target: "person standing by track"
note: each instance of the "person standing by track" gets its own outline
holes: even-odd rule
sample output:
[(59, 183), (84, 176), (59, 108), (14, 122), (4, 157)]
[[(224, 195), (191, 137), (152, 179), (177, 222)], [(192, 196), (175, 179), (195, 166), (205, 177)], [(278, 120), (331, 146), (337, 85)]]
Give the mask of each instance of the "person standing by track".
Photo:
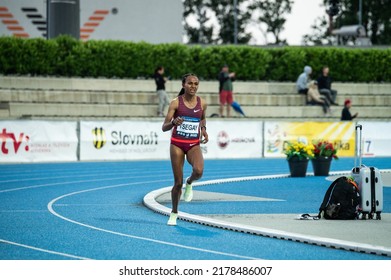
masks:
[(165, 71), (163, 66), (158, 66), (155, 71), (154, 76), (154, 78), (156, 86), (156, 91), (158, 98), (158, 110), (157, 115), (160, 116), (164, 116), (164, 114), (163, 113), (166, 107), (169, 103), (169, 99), (168, 95), (166, 91), (165, 84), (166, 83), (168, 79), (164, 76), (164, 71)]
[(224, 117), (224, 107), (226, 107), (226, 117), (230, 117), (231, 108), (231, 104), (232, 104), (234, 100), (233, 95), (233, 81), (235, 80), (236, 74), (233, 72), (229, 72), (229, 68), (227, 64), (224, 64), (218, 76), (219, 84), (219, 104), (220, 102), (219, 112), (221, 117)]
[(350, 111), (352, 104), (352, 103), (350, 99), (346, 99), (344, 103), (344, 107), (341, 114), (341, 121), (351, 121), (357, 117), (358, 115), (358, 113), (356, 113), (352, 115)]
[(204, 161), (200, 145), (208, 142), (208, 135), (206, 131), (206, 113), (207, 105), (205, 100), (196, 95), (199, 84), (199, 78), (194, 74), (185, 74), (182, 80), (182, 88), (177, 97), (171, 101), (162, 128), (163, 132), (172, 130), (170, 149), (170, 154), (172, 169), (174, 177), (174, 184), (171, 191), (172, 209), (167, 225), (177, 225), (178, 205), (182, 194), (183, 176), (183, 169), (185, 158), (192, 167), (192, 172), (190, 176), (186, 178), (185, 185), (184, 200), (187, 202), (191, 201), (193, 196), (192, 187), (192, 183), (202, 177), (204, 168)]

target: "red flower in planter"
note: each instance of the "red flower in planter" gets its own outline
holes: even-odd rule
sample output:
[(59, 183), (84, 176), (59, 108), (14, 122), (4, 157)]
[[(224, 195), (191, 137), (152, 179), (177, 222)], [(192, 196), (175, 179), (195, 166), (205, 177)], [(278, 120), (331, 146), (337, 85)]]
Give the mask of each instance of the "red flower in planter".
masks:
[(338, 159), (337, 152), (337, 150), (331, 142), (327, 141), (318, 141), (313, 143), (314, 147), (314, 154), (315, 158), (324, 157), (331, 157), (335, 159)]

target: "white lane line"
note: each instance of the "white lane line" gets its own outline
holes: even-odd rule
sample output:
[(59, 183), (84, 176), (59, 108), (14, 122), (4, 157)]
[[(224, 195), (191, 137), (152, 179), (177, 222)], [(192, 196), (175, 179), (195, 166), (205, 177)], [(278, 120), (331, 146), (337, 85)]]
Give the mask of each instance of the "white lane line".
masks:
[(91, 260), (91, 259), (74, 255), (70, 254), (63, 253), (55, 251), (49, 250), (44, 249), (36, 247), (23, 244), (14, 242), (8, 240), (0, 239), (0, 243), (4, 243), (8, 244), (25, 248), (33, 250), (47, 253), (67, 257), (74, 259), (85, 260)]
[[(55, 183), (51, 183), (36, 185), (29, 186), (16, 188), (1, 190), (0, 189), (0, 193), (3, 193), (17, 191), (31, 189), (45, 187), (62, 185), (71, 184), (87, 183), (105, 181), (121, 180), (126, 179), (134, 179), (134, 177), (132, 176), (128, 176), (124, 177), (106, 178), (105, 178), (86, 180), (72, 181), (68, 181)], [(150, 176), (146, 176), (136, 177), (139, 178), (145, 178), (156, 177), (151, 175)], [(169, 180), (164, 180), (167, 181)]]
[(33, 210), (35, 209), (30, 210), (26, 209), (27, 210), (19, 209), (15, 209), (13, 210), (0, 210), (0, 213), (36, 213), (43, 212), (47, 213), (47, 210)]
[[(267, 228), (245, 225), (224, 221), (203, 216), (195, 215), (184, 212), (179, 212), (178, 218), (183, 220), (200, 224), (234, 231), (281, 239), (305, 243), (332, 248), (337, 248), (350, 251), (361, 252), (386, 256), (391, 256), (391, 248), (362, 243), (353, 242), (342, 240), (295, 233)], [(145, 206), (158, 213), (168, 216), (172, 210), (156, 201), (156, 198), (161, 196), (171, 190), (171, 187), (166, 187), (150, 192), (144, 197), (143, 202)], [(247, 181), (252, 180), (258, 180), (280, 178), (290, 178), (289, 174), (281, 175), (257, 176), (206, 181), (192, 184), (194, 186), (203, 186), (207, 185)], [(330, 176), (343, 175), (350, 174), (350, 171), (340, 171), (336, 172), (330, 172)], [(390, 172), (390, 170), (380, 170), (383, 172)], [(307, 174), (307, 176), (313, 176), (313, 173)]]
[[(56, 207), (66, 207), (71, 206), (73, 207), (78, 206), (82, 207), (89, 206), (107, 207), (113, 207), (124, 206), (128, 207), (132, 205), (131, 203), (125, 204), (117, 204), (113, 203), (111, 204), (101, 203), (103, 204), (95, 203), (89, 203), (82, 204), (72, 203), (68, 203), (66, 204), (56, 204)], [(47, 210), (44, 211), (47, 212)]]
[(120, 236), (151, 242), (175, 247), (208, 253), (249, 260), (255, 260), (259, 258), (256, 258), (235, 254), (228, 253), (212, 250), (190, 246), (183, 245), (175, 243), (163, 241), (161, 240), (143, 237), (132, 235), (105, 229), (97, 227), (76, 221), (68, 218), (59, 214), (53, 209), (53, 205), (58, 201), (66, 197), (88, 192), (96, 191), (106, 189), (122, 187), (141, 184), (162, 182), (168, 180), (157, 180), (155, 181), (150, 181), (133, 183), (113, 185), (85, 190), (69, 193), (56, 198), (49, 202), (47, 206), (49, 212), (63, 220), (85, 227), (96, 230)]
[[(109, 177), (120, 175), (127, 175), (127, 178), (137, 178), (152, 177), (152, 175), (148, 172), (144, 172), (140, 170), (140, 172), (132, 172), (135, 174), (130, 174), (130, 172), (125, 172), (127, 171), (122, 172), (98, 173), (94, 173), (82, 174), (76, 175), (72, 174), (60, 176), (48, 176), (44, 177), (26, 178), (20, 179), (20, 178), (4, 180), (1, 180), (0, 183), (5, 183), (31, 181), (52, 180), (58, 179), (77, 178), (90, 177), (94, 177), (98, 175), (102, 177), (105, 176), (111, 176)], [(155, 177), (160, 173), (154, 171), (154, 175)], [(140, 176), (141, 173), (149, 174), (144, 176)], [(19, 175), (14, 175), (17, 176), (21, 176)], [(164, 172), (164, 174), (168, 173)], [(134, 175), (139, 175), (137, 176)], [(133, 176), (131, 177), (128, 176)]]

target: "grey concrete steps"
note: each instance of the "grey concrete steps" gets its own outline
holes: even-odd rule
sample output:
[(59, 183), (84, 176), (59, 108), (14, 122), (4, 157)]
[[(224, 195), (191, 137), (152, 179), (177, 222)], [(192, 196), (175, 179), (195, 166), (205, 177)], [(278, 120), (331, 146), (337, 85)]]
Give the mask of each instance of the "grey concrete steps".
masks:
[[(25, 89), (45, 89), (98, 91), (116, 91), (155, 92), (155, 85), (153, 80), (113, 79), (73, 78), (37, 77), (0, 76), (0, 88)], [(234, 86), (235, 93), (278, 94), (294, 94), (296, 91), (294, 82), (275, 82), (251, 81), (247, 82), (235, 81)], [(341, 94), (366, 95), (382, 94), (391, 94), (391, 83), (357, 83), (342, 83), (334, 82), (333, 87)], [(200, 81), (199, 93), (215, 93), (218, 89), (218, 81)], [(181, 88), (181, 80), (168, 81), (166, 85), (168, 92), (177, 93)]]
[[(131, 104), (127, 105), (119, 104), (79, 104), (57, 103), (25, 103), (11, 102), (9, 105), (9, 117), (14, 118), (21, 118), (36, 116), (59, 117), (99, 117), (103, 118), (110, 117), (151, 117), (156, 116), (156, 104), (146, 105)], [(243, 111), (245, 112), (247, 117), (254, 118), (279, 118), (286, 119), (305, 118), (316, 119), (325, 117), (320, 106), (242, 106)], [(378, 106), (376, 110), (366, 107), (361, 108), (359, 112), (360, 118), (381, 119), (391, 119), (391, 109), (387, 106)], [(340, 117), (342, 106), (333, 106), (330, 119), (338, 120)], [(207, 113), (208, 116), (218, 112), (219, 105), (209, 105)], [(240, 115), (232, 110), (232, 116), (238, 116)]]
[[(3, 102), (21, 102), (62, 103), (72, 103), (123, 104), (157, 104), (157, 97), (155, 92), (123, 92), (93, 91), (49, 90), (24, 90), (0, 89), (0, 100)], [(274, 106), (278, 105), (289, 106), (300, 106), (305, 104), (305, 95), (296, 94), (255, 94), (242, 93), (233, 95), (238, 103), (243, 105), (264, 106)], [(338, 94), (337, 101), (341, 106), (346, 98), (350, 98), (355, 106), (391, 106), (391, 94), (387, 95), (377, 95), (371, 96)], [(208, 104), (218, 104), (218, 93), (198, 93), (205, 99)], [(170, 93), (170, 98), (175, 98), (175, 94)]]
[[(9, 103), (3, 102), (0, 102), (0, 119), (8, 119), (9, 117)], [(1, 101), (1, 97), (0, 100)]]
[(15, 103), (13, 102), (9, 104), (10, 117), (18, 118), (19, 117), (42, 116), (55, 117), (65, 117), (69, 116), (74, 117), (90, 117), (90, 116), (106, 118), (111, 116), (113, 117), (117, 116), (128, 117), (147, 117), (156, 115), (156, 105), (129, 105), (107, 104), (79, 104), (57, 103)]
[(35, 90), (28, 89), (24, 90), (20, 89), (12, 90), (14, 89), (0, 89), (0, 101), (16, 102), (61, 103), (91, 103), (104, 104), (108, 103), (113, 104), (142, 104), (157, 103), (157, 97), (155, 92), (119, 92), (97, 91), (87, 91), (57, 90)]
[(9, 112), (9, 110), (7, 109), (0, 109), (0, 119), (8, 119), (10, 117)]
[[(130, 80), (32, 77), (16, 77), (0, 76), (0, 119), (32, 118), (118, 118), (147, 118), (155, 117), (158, 102), (153, 80)], [(337, 101), (341, 106), (333, 106), (331, 116), (325, 117), (320, 106), (305, 106), (305, 97), (295, 92), (294, 83), (250, 82), (242, 82), (236, 81), (234, 88), (235, 100), (240, 104), (248, 117), (264, 119), (315, 120), (327, 120), (334, 121), (339, 120), (344, 100), (349, 97), (353, 102), (352, 113), (359, 112), (360, 119), (372, 120), (391, 120), (391, 84), (341, 84), (335, 83), (335, 88), (339, 91)], [(201, 81), (198, 94), (207, 100), (208, 106), (208, 116), (219, 112), (217, 86), (217, 81)], [(166, 84), (170, 98), (174, 98), (181, 87), (181, 81), (171, 81)], [(240, 116), (233, 112), (232, 117)]]

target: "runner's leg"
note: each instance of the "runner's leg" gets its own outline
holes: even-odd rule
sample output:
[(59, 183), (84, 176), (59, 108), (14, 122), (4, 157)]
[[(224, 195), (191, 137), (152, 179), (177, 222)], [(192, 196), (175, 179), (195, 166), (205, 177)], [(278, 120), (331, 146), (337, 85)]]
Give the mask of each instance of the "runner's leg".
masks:
[(201, 149), (199, 145), (197, 145), (188, 151), (187, 156), (187, 160), (192, 167), (192, 172), (189, 178), (187, 183), (191, 184), (192, 182), (201, 178), (203, 174), (204, 166), (204, 161)]
[(177, 213), (178, 213), (178, 206), (180, 198), (182, 193), (183, 177), (183, 171), (184, 159), (185, 155), (183, 150), (176, 146), (171, 144), (170, 147), (170, 153), (172, 169), (174, 177), (174, 183), (173, 187), (171, 191), (172, 205), (172, 212)]

